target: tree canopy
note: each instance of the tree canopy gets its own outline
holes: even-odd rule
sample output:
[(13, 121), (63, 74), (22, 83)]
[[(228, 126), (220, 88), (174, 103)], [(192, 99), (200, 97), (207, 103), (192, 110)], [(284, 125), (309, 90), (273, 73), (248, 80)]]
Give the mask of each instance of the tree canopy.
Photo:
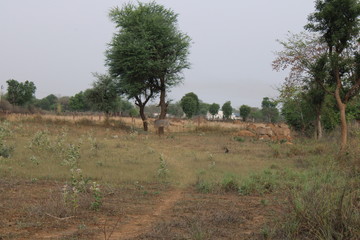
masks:
[(112, 78), (108, 75), (104, 74), (93, 73), (94, 77), (98, 79), (93, 83), (93, 88), (88, 90), (86, 98), (92, 104), (92, 108), (96, 110), (105, 112), (107, 116), (111, 112), (118, 112), (120, 105), (120, 99), (116, 85)]
[(19, 82), (13, 79), (8, 79), (10, 80), (7, 80), (8, 87), (7, 92), (7, 99), (11, 104), (15, 105), (22, 106), (31, 101), (34, 97), (35, 91), (36, 91), (36, 87), (34, 83), (29, 81), (21, 82)]
[(240, 110), (240, 115), (243, 119), (243, 121), (246, 121), (248, 117), (249, 116), (251, 111), (251, 107), (247, 105), (242, 105), (239, 110)]
[(233, 109), (232, 108), (231, 103), (232, 102), (228, 101), (224, 103), (222, 107), (222, 109), (224, 116), (225, 119), (230, 119), (230, 118), (232, 114)]
[(220, 105), (215, 103), (211, 104), (209, 107), (209, 111), (212, 116), (213, 114), (213, 118), (217, 113), (218, 115), (219, 108), (220, 110)]
[[(111, 20), (116, 24), (117, 31), (112, 40), (106, 53), (106, 65), (108, 66), (110, 75), (118, 80), (120, 90), (130, 98), (136, 98), (136, 103), (140, 108), (140, 114), (143, 118), (145, 130), (146, 121), (144, 111), (145, 104), (152, 98), (159, 94), (161, 111), (159, 118), (163, 120), (166, 116), (167, 107), (166, 96), (167, 89), (176, 85), (182, 81), (182, 77), (181, 73), (184, 68), (189, 68), (187, 57), (189, 53), (190, 38), (185, 34), (179, 31), (177, 24), (177, 14), (161, 5), (154, 2), (144, 3), (139, 2), (137, 5), (131, 4), (125, 4), (121, 9), (116, 7), (111, 10), (109, 15)], [(158, 131), (163, 134), (163, 127)]]

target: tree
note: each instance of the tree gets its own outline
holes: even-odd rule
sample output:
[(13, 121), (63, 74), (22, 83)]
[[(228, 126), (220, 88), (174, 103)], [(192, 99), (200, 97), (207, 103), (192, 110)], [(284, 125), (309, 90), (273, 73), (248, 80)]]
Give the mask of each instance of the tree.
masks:
[[(114, 36), (106, 53), (106, 64), (112, 77), (119, 79), (119, 86), (124, 94), (131, 98), (136, 98), (136, 103), (140, 108), (140, 115), (143, 117), (142, 113), (146, 103), (158, 93), (160, 97), (159, 105), (161, 109), (159, 119), (165, 119), (168, 105), (166, 98), (167, 89), (179, 84), (182, 80), (181, 70), (190, 67), (187, 58), (189, 52), (190, 38), (185, 34), (178, 30), (177, 21), (177, 15), (171, 9), (166, 9), (161, 5), (154, 2), (149, 3), (125, 4), (121, 10), (117, 7), (112, 9), (109, 15), (111, 19), (116, 25), (118, 32)], [(164, 134), (164, 127), (159, 127), (159, 134)]]
[(263, 115), (261, 109), (257, 108), (258, 107), (253, 107), (253, 109), (252, 107), (249, 115), (248, 118), (255, 122), (262, 122), (263, 120)]
[(197, 114), (199, 115), (206, 116), (209, 110), (210, 104), (202, 102), (203, 101), (199, 100), (199, 108)]
[[(335, 97), (340, 112), (341, 132), (341, 151), (344, 150), (347, 144), (347, 130), (346, 107), (350, 100), (358, 94), (360, 90), (360, 59), (359, 46), (358, 42), (360, 29), (359, 21), (360, 11), (360, 3), (356, 0), (316, 0), (315, 5), (316, 11), (307, 18), (309, 22), (305, 27), (307, 30), (319, 33), (327, 46), (327, 52), (323, 57), (329, 63), (331, 70), (331, 78), (329, 78), (327, 91)], [(320, 81), (318, 83), (325, 88), (324, 82)]]
[(184, 97), (188, 97), (192, 98), (195, 102), (196, 103), (195, 108), (196, 106), (195, 110), (195, 114), (198, 114), (200, 109), (200, 101), (198, 97), (195, 93), (191, 92), (186, 94), (185, 93)]
[(34, 104), (35, 106), (40, 108), (44, 110), (50, 111), (53, 110), (53, 111), (56, 110), (58, 98), (53, 94), (51, 94), (47, 96), (46, 97), (36, 101)]
[(177, 103), (170, 103), (168, 106), (168, 113), (174, 116), (179, 118), (183, 116), (184, 114), (182, 107), (180, 102), (175, 102)]
[(69, 110), (72, 111), (78, 111), (83, 112), (92, 110), (91, 109), (91, 107), (86, 96), (89, 90), (84, 91), (86, 92), (81, 91), (73, 96), (69, 98), (68, 105)]
[[(276, 58), (272, 64), (274, 69), (278, 71), (290, 68), (289, 74), (286, 78), (284, 83), (280, 89), (280, 96), (279, 100), (285, 107), (283, 115), (295, 129), (300, 130), (304, 133), (305, 129), (309, 129), (315, 120), (315, 135), (318, 140), (322, 135), (322, 129), (321, 118), (324, 100), (325, 100), (325, 90), (316, 82), (324, 82), (327, 78), (327, 67), (323, 57), (327, 50), (326, 46), (317, 34), (310, 34), (302, 32), (298, 34), (290, 34), (285, 41), (277, 41), (282, 45), (283, 50), (276, 53)], [(316, 115), (316, 118), (311, 117)], [(303, 105), (306, 105), (305, 109)]]
[(64, 97), (59, 97), (58, 99), (58, 103), (61, 107), (60, 106), (61, 110), (62, 111), (68, 111), (69, 109), (69, 101), (70, 97), (66, 96), (62, 96)]
[(199, 114), (200, 106), (200, 102), (197, 95), (195, 93), (191, 92), (186, 94), (182, 97), (182, 98), (180, 102), (184, 113), (185, 113), (188, 118), (190, 118), (195, 115)]
[(7, 99), (11, 104), (15, 105), (22, 106), (31, 101), (34, 97), (35, 91), (36, 91), (36, 87), (34, 83), (32, 82), (26, 81), (23, 83), (17, 81), (13, 79), (8, 79), (10, 80), (7, 80), (8, 87), (7, 92)]
[(246, 105), (242, 105), (240, 108), (240, 115), (243, 119), (244, 123), (246, 121), (251, 111), (251, 107)]
[(93, 108), (96, 110), (105, 112), (107, 118), (111, 112), (118, 112), (120, 105), (120, 99), (116, 85), (112, 78), (108, 75), (104, 74), (93, 73), (94, 77), (98, 79), (93, 83), (93, 88), (88, 90), (86, 97), (88, 101), (92, 104)]
[(277, 108), (277, 104), (275, 101), (271, 101), (268, 97), (264, 97), (262, 103), (262, 111), (264, 119), (267, 122), (269, 122), (273, 123), (278, 121), (279, 117), (279, 112)]
[(197, 111), (198, 103), (193, 97), (185, 95), (181, 100), (181, 104), (183, 112), (186, 114), (187, 118), (191, 118), (196, 112)]
[(214, 118), (216, 114), (218, 114), (220, 107), (220, 105), (215, 103), (211, 104), (209, 107), (209, 111), (210, 113), (213, 117)]
[(228, 101), (224, 103), (222, 107), (222, 109), (224, 116), (225, 119), (229, 119), (231, 117), (233, 109), (232, 108), (231, 103), (232, 102)]

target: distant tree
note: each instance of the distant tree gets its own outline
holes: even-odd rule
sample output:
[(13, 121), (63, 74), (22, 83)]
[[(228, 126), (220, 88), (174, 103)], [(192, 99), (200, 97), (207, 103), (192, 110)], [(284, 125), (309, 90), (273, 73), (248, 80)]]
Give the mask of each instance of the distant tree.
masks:
[(192, 115), (197, 115), (199, 113), (200, 107), (200, 101), (198, 97), (195, 93), (191, 92), (186, 94), (183, 96), (183, 98), (188, 97), (193, 98), (194, 102), (195, 100), (196, 106), (195, 113)]
[(130, 115), (128, 116), (132, 115), (130, 114), (131, 112), (134, 113), (134, 110), (131, 109), (135, 109), (136, 110), (134, 105), (132, 103), (125, 99), (120, 98), (119, 101), (119, 111), (120, 111), (122, 115)]
[(199, 108), (197, 114), (198, 115), (206, 116), (209, 110), (210, 104), (202, 102), (203, 101), (199, 100)]
[(70, 97), (66, 96), (62, 96), (64, 97), (59, 97), (58, 100), (58, 105), (59, 103), (61, 107), (61, 111), (68, 111), (69, 109), (69, 101)]
[(11, 80), (7, 80), (8, 87), (7, 92), (7, 99), (11, 104), (21, 106), (25, 105), (25, 104), (30, 102), (34, 97), (35, 91), (36, 91), (36, 87), (34, 83), (32, 82), (26, 81), (23, 83), (17, 81), (13, 79), (9, 79)]
[(252, 119), (252, 121), (257, 122), (262, 122), (263, 120), (263, 115), (261, 109), (257, 108), (258, 107), (253, 107), (252, 109), (251, 107), (250, 115), (249, 113), (248, 119)]
[[(158, 93), (160, 96), (160, 112), (159, 119), (166, 119), (168, 102), (166, 100), (166, 94), (168, 89), (180, 83), (182, 79), (181, 71), (189, 66), (187, 59), (189, 52), (190, 38), (185, 34), (179, 31), (177, 23), (177, 14), (161, 5), (154, 2), (144, 3), (139, 2), (138, 5), (130, 4), (124, 5), (121, 9), (117, 8), (113, 8), (110, 12), (109, 16), (116, 25), (118, 31), (114, 36), (106, 53), (106, 63), (109, 68), (111, 76), (120, 80), (120, 87), (130, 99), (141, 95), (143, 99), (137, 98), (136, 103), (140, 108), (140, 116), (146, 117), (143, 111), (147, 102)], [(164, 134), (164, 127), (159, 127), (159, 134)], [(146, 121), (143, 121), (145, 130), (146, 125)]]
[(231, 103), (232, 102), (228, 101), (227, 102), (223, 104), (222, 109), (224, 116), (225, 119), (229, 119), (231, 117), (233, 110), (232, 105), (231, 107)]
[(183, 110), (182, 109), (181, 103), (179, 102), (175, 102), (177, 103), (170, 103), (168, 106), (168, 113), (176, 117), (180, 117), (179, 118), (183, 116), (184, 114)]
[(68, 107), (70, 111), (77, 111), (82, 112), (89, 111), (91, 110), (91, 106), (86, 96), (89, 91), (87, 89), (85, 92), (81, 91), (73, 96), (69, 98)]
[(278, 121), (279, 117), (279, 112), (277, 108), (277, 104), (275, 101), (271, 101), (268, 97), (264, 97), (262, 103), (262, 113), (265, 121), (273, 123)]
[(180, 102), (182, 107), (183, 112), (186, 114), (187, 118), (191, 118), (196, 112), (198, 107), (198, 103), (194, 97), (185, 95), (181, 100)]
[(93, 84), (93, 88), (89, 90), (86, 97), (93, 107), (96, 110), (105, 112), (107, 118), (111, 112), (118, 112), (120, 103), (119, 102), (120, 98), (118, 92), (116, 84), (113, 80), (109, 75), (95, 73), (93, 74), (96, 79)]
[(240, 108), (240, 115), (243, 119), (244, 123), (246, 121), (251, 111), (251, 107), (247, 105), (242, 105)]
[(211, 104), (209, 107), (209, 111), (210, 113), (213, 117), (214, 118), (216, 114), (218, 114), (220, 107), (220, 105), (215, 103)]
[(56, 110), (58, 98), (53, 94), (51, 94), (41, 99), (34, 102), (34, 104), (35, 106), (44, 110), (50, 111), (53, 110), (53, 111)]

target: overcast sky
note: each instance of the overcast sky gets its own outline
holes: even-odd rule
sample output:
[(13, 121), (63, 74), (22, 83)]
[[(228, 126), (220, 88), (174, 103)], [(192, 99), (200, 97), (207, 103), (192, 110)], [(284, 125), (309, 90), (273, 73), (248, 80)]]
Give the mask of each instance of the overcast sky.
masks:
[[(172, 89), (168, 97), (176, 101), (189, 92), (195, 92), (203, 102), (222, 104), (226, 101), (231, 101), (233, 108), (245, 104), (259, 108), (263, 97), (277, 97), (276, 87), (281, 84), (286, 74), (273, 71), (271, 65), (275, 51), (281, 49), (275, 39), (285, 39), (288, 31), (295, 33), (301, 32), (307, 21), (307, 16), (314, 11), (314, 0), (255, 0), (251, 1), (241, 0), (158, 0), (157, 2), (179, 14), (179, 28), (193, 39), (189, 59), (192, 68), (184, 71), (184, 83)], [(94, 79), (91, 72), (106, 73), (104, 53), (115, 31), (114, 24), (108, 19), (108, 11), (115, 6), (120, 6), (130, 1), (118, 0), (0, 0), (0, 84), (7, 88), (6, 80), (13, 79), (22, 82), (26, 80), (33, 81), (37, 87), (36, 98), (42, 98), (50, 94), (61, 96), (71, 96), (90, 87)]]

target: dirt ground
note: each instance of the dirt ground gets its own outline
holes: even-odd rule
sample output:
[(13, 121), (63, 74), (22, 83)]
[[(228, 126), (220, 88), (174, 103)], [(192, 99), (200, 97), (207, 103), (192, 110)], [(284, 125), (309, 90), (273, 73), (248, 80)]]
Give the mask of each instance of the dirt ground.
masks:
[(164, 184), (130, 184), (126, 187), (107, 186), (104, 190), (103, 205), (99, 211), (88, 210), (87, 206), (80, 206), (77, 211), (72, 211), (62, 205), (60, 192), (64, 183), (56, 181), (40, 180), (35, 182), (18, 180), (8, 178), (0, 180), (0, 240), (11, 239), (89, 239), (264, 239), (267, 224), (277, 216), (280, 210), (279, 205), (274, 196), (240, 196), (236, 193), (203, 194), (196, 191), (191, 187), (185, 189), (169, 187)]

